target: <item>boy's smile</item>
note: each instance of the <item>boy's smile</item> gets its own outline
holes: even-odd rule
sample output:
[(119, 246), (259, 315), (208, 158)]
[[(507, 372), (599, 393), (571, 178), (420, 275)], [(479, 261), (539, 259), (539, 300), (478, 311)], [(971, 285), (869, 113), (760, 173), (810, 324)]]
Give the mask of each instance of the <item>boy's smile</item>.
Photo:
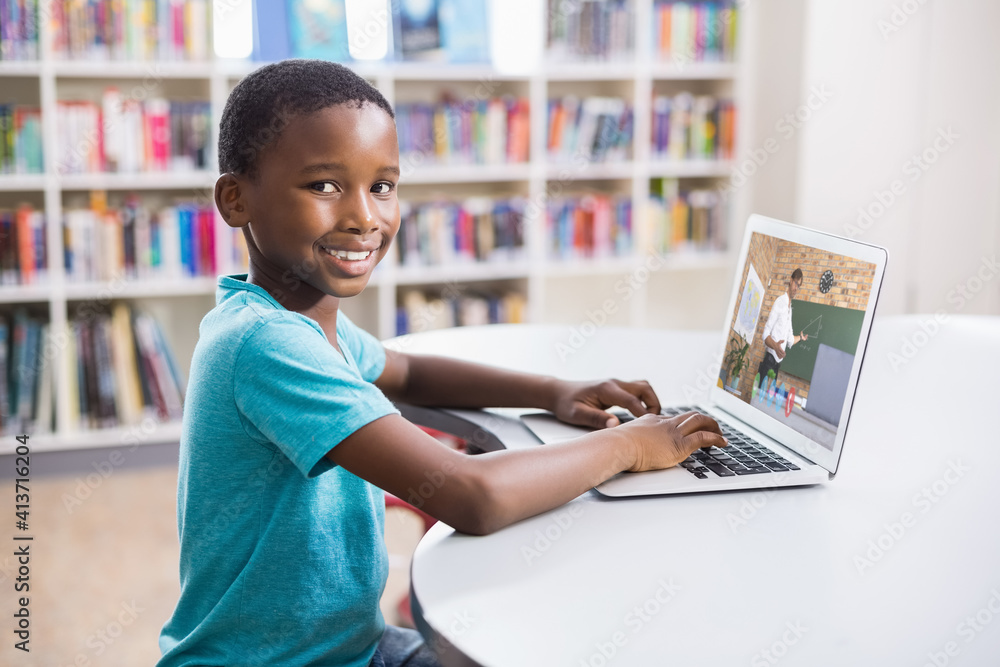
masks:
[(255, 179), (239, 175), (241, 200), (246, 210), (232, 217), (245, 220), (250, 233), (246, 233), (250, 260), (249, 281), (263, 287), (290, 311), (337, 309), (337, 301), (330, 303), (327, 297), (342, 298), (356, 295), (364, 289), (376, 264), (385, 256), (400, 224), (396, 185), (399, 177), (397, 137), (394, 122), (385, 111), (367, 102), (360, 107), (338, 104), (312, 113), (293, 115), (277, 139), (263, 148), (257, 160), (258, 172)]

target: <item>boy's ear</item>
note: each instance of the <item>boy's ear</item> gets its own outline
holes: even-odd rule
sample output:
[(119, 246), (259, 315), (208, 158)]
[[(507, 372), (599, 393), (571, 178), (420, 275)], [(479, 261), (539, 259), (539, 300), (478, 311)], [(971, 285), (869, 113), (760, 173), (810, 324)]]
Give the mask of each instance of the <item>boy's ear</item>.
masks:
[(249, 222), (249, 211), (245, 199), (244, 185), (241, 178), (231, 173), (225, 173), (218, 178), (215, 185), (215, 200), (217, 208), (225, 221), (230, 227), (237, 228), (246, 226)]

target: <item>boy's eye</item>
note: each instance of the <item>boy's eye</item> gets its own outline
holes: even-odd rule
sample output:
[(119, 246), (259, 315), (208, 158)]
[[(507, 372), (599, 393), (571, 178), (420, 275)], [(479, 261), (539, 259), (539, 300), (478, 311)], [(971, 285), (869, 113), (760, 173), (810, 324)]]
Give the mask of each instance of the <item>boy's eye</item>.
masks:
[(332, 193), (336, 191), (334, 184), (331, 182), (320, 182), (312, 185), (311, 187), (315, 190), (319, 192), (326, 193)]
[(393, 189), (393, 184), (386, 181), (377, 183), (373, 186), (371, 191), (376, 194), (389, 194)]

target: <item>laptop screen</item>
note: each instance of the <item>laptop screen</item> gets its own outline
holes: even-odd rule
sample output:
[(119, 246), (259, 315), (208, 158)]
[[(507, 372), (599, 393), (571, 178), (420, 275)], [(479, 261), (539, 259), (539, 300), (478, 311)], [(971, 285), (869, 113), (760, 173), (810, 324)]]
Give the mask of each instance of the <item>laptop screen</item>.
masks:
[(749, 239), (744, 241), (744, 254), (717, 386), (759, 414), (753, 421), (762, 426), (773, 420), (837, 455), (850, 406), (860, 365), (858, 355), (863, 353), (871, 318), (865, 315), (874, 307), (882, 272), (876, 263), (838, 252), (830, 247), (850, 248), (850, 242), (839, 238), (835, 244), (815, 242), (826, 247), (816, 247), (790, 239), (796, 234), (777, 236), (748, 229)]

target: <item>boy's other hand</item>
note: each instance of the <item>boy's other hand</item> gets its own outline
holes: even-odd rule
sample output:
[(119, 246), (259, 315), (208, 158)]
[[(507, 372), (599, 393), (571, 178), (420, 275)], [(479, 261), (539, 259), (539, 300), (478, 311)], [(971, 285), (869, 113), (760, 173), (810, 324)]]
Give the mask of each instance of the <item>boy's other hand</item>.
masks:
[(718, 423), (709, 416), (693, 411), (671, 417), (658, 414), (644, 416), (621, 426), (616, 432), (628, 435), (635, 445), (635, 464), (628, 469), (631, 473), (672, 467), (684, 460), (697, 449), (714, 446), (723, 448), (729, 444), (723, 437)]
[(658, 414), (661, 408), (658, 398), (647, 381), (628, 382), (612, 379), (596, 383), (560, 381), (556, 389), (553, 412), (558, 419), (568, 423), (596, 428), (612, 427), (619, 424), (618, 418), (604, 410), (609, 407), (620, 406), (628, 410), (637, 417), (647, 414)]

